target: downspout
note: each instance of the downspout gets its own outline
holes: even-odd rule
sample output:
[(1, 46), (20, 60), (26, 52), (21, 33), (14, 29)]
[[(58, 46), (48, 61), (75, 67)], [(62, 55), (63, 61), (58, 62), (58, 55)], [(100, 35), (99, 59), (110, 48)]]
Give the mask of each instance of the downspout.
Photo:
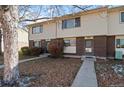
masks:
[[(109, 18), (108, 9), (108, 5), (107, 7), (107, 37), (109, 34)], [(106, 46), (107, 44), (106, 49), (107, 49), (106, 52), (107, 50), (106, 57), (108, 57), (108, 45), (106, 41)], [(107, 40), (108, 42), (108, 39)]]
[(108, 6), (107, 8), (107, 34), (109, 34), (109, 15), (108, 12), (109, 14), (108, 10)]
[(57, 39), (57, 20), (56, 22), (56, 30), (55, 35), (55, 39)]

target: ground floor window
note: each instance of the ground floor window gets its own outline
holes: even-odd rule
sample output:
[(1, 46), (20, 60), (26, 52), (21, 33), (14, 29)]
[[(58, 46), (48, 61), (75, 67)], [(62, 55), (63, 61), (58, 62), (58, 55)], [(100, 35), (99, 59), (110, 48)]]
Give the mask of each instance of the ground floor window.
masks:
[(34, 41), (34, 47), (41, 47), (41, 41)]
[(76, 38), (67, 38), (65, 39), (64, 40), (64, 45), (65, 47), (72, 46), (76, 46)]
[(116, 39), (116, 48), (124, 48), (124, 39)]

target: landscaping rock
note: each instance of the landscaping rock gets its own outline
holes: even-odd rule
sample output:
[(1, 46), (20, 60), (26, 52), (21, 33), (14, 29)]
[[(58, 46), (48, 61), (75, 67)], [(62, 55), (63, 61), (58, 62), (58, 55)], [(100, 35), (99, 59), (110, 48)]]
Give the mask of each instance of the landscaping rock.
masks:
[(115, 87), (119, 86), (117, 87), (121, 86), (122, 87), (123, 86), (124, 88), (124, 62), (122, 61), (108, 60), (107, 61), (101, 60), (97, 60), (95, 63), (96, 74), (98, 83), (98, 86), (107, 87)]
[(120, 65), (116, 64), (117, 65), (113, 65), (112, 68), (119, 77), (123, 77), (124, 75), (124, 65)]

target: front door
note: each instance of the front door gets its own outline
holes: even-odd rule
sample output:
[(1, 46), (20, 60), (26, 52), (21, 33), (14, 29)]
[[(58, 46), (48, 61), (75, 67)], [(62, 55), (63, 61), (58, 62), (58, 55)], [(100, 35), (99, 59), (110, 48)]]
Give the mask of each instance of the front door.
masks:
[(93, 55), (93, 40), (91, 39), (86, 39), (85, 42), (85, 54), (88, 55)]

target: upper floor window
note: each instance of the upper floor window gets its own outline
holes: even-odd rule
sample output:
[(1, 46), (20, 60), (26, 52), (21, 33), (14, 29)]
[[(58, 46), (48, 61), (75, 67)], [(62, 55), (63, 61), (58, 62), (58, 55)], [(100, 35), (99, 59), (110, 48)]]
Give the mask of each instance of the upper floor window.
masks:
[(124, 22), (124, 12), (121, 12), (120, 18), (121, 16), (121, 22)]
[(38, 34), (43, 32), (43, 26), (36, 26), (32, 28), (32, 34)]
[(62, 22), (62, 29), (68, 28), (79, 27), (80, 27), (80, 17), (78, 17), (76, 18), (64, 20)]

